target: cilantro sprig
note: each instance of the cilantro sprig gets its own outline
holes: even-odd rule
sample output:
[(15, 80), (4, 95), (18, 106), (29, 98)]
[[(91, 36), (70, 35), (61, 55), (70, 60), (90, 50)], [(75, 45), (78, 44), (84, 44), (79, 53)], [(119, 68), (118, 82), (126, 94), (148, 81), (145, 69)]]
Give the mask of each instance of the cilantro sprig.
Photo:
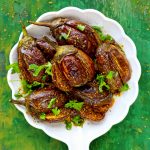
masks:
[(66, 129), (69, 130), (71, 130), (72, 126), (72, 122), (70, 121), (65, 120)]
[(68, 108), (72, 108), (77, 110), (80, 111), (84, 103), (83, 102), (79, 102), (76, 100), (70, 100), (69, 102), (65, 104), (65, 107)]
[(123, 92), (129, 90), (129, 86), (126, 82), (119, 90), (121, 92)]
[(59, 107), (56, 107), (52, 109), (52, 113), (56, 116), (59, 115), (61, 111), (59, 111), (61, 110), (57, 108)]
[(45, 73), (49, 75), (52, 75), (52, 69), (51, 71), (52, 67), (52, 65), (49, 61), (48, 63), (43, 65), (39, 66), (35, 64), (33, 64), (29, 65), (29, 70), (32, 70), (33, 72), (33, 76), (38, 76), (40, 72), (44, 69), (45, 69)]
[(105, 76), (103, 75), (98, 74), (96, 78), (97, 82), (98, 80), (99, 88), (99, 92), (102, 93), (103, 91), (104, 86), (108, 91), (110, 88), (108, 84), (107, 84), (105, 80)]
[(101, 92), (102, 94), (104, 86), (108, 91), (110, 88), (111, 87), (107, 84), (106, 80), (111, 80), (115, 77), (117, 77), (118, 73), (118, 72), (113, 71), (109, 71), (107, 75), (98, 74), (96, 78), (97, 81), (99, 85), (99, 92)]
[(66, 129), (69, 130), (71, 130), (72, 126), (73, 123), (75, 126), (81, 126), (81, 128), (84, 122), (84, 119), (82, 118), (78, 115), (74, 117), (70, 120), (71, 121), (65, 120)]
[(73, 121), (74, 125), (78, 126), (82, 126), (84, 122), (84, 119), (83, 119), (78, 115), (73, 118), (72, 119), (72, 123)]
[(47, 108), (51, 108), (55, 103), (56, 102), (56, 98), (52, 98), (49, 102), (48, 106), (47, 107)]
[(106, 76), (107, 79), (111, 79), (115, 76), (115, 72), (114, 71), (110, 71)]
[(17, 93), (13, 95), (18, 99), (22, 97), (23, 97), (23, 93), (22, 95), (20, 92)]
[(92, 26), (92, 27), (96, 32), (99, 36), (99, 38), (103, 41), (110, 40), (110, 41), (114, 39), (109, 35), (107, 34), (108, 35), (104, 35), (100, 27), (98, 26)]
[[(26, 80), (21, 80), (21, 83), (23, 90), (24, 93), (22, 94), (20, 93), (21, 95), (20, 96), (22, 97), (26, 97), (27, 95), (31, 94), (32, 92), (35, 88), (39, 88), (40, 86), (42, 88), (44, 87), (44, 83), (40, 83), (40, 82), (34, 81), (32, 84), (29, 84)], [(21, 96), (22, 95), (22, 96)]]
[(41, 113), (40, 115), (40, 119), (43, 120), (47, 119), (46, 118), (46, 114), (45, 113)]
[(67, 34), (65, 33), (61, 33), (60, 38), (59, 36), (60, 41), (62, 38), (66, 40), (69, 38), (71, 31), (70, 29)]
[(20, 70), (17, 62), (15, 63), (13, 63), (7, 66), (6, 68), (8, 71), (11, 67), (12, 69), (12, 73), (11, 71), (12, 74), (16, 73), (20, 73)]
[(80, 24), (78, 24), (77, 27), (77, 29), (81, 30), (79, 31), (84, 31), (85, 30), (85, 26)]
[(45, 68), (44, 65), (39, 66), (35, 64), (31, 64), (30, 66), (29, 64), (29, 70), (35, 71), (33, 72), (33, 76), (38, 76), (38, 75), (41, 71), (42, 70)]

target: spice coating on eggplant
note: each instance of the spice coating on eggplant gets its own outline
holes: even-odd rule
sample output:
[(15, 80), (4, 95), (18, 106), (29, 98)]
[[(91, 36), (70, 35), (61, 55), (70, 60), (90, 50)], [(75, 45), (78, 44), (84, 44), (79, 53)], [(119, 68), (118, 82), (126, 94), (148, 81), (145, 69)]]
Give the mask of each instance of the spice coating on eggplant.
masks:
[(123, 83), (125, 83), (130, 79), (131, 75), (131, 71), (129, 63), (126, 58), (121, 49), (118, 45), (107, 42), (98, 47), (96, 54), (96, 61), (99, 72), (105, 75), (108, 74), (109, 71), (114, 71), (116, 73), (114, 77), (113, 78), (109, 80), (109, 78), (107, 81), (110, 86), (111, 90), (113, 93), (122, 87)]
[(92, 121), (99, 121), (103, 119), (105, 114), (104, 113), (100, 113), (94, 112), (94, 108), (93, 110), (92, 106), (88, 105), (87, 105), (83, 106), (83, 107), (80, 112), (81, 117), (85, 118)]
[[(51, 109), (56, 107), (60, 108), (58, 107), (63, 107), (65, 103), (67, 100), (67, 96), (61, 91), (54, 87), (47, 87), (45, 88), (44, 88), (37, 90), (32, 93), (27, 97), (26, 98), (26, 103), (31, 106), (35, 108), (36, 111), (43, 112), (49, 112), (50, 110)], [(51, 100), (51, 99), (55, 98), (55, 103), (50, 107), (52, 108), (48, 108), (48, 105)]]
[(36, 42), (37, 47), (40, 49), (47, 61), (50, 61), (54, 56), (56, 52), (55, 45), (57, 45), (57, 43), (53, 41), (52, 41), (47, 37), (45, 36), (41, 39), (37, 39)]
[(46, 64), (46, 59), (44, 57), (42, 53), (36, 46), (36, 39), (28, 35), (27, 31), (26, 30), (24, 26), (23, 28), (23, 37), (19, 42), (17, 50), (18, 54), (18, 62), (21, 73), (21, 74), (25, 80), (26, 80), (30, 83), (35, 82), (33, 81), (43, 82), (42, 79), (43, 73), (44, 75), (44, 70), (41, 71), (38, 76), (33, 76), (33, 73), (30, 69), (29, 71), (29, 66), (30, 64), (43, 65), (45, 62)]
[(55, 37), (59, 45), (73, 45), (83, 51), (91, 57), (94, 57), (96, 50), (100, 42), (97, 35), (93, 29), (88, 25), (82, 22), (76, 20), (65, 18), (55, 18), (54, 20), (47, 22), (30, 22), (36, 25), (46, 26), (50, 28), (54, 37)]
[[(50, 112), (51, 109), (57, 107), (63, 107), (67, 100), (67, 96), (61, 91), (55, 87), (53, 86), (50, 87), (42, 88), (34, 91), (28, 96), (25, 98), (25, 104), (28, 109), (28, 110), (30, 113), (34, 112), (32, 113), (45, 112)], [(51, 99), (55, 98), (55, 102), (49, 109), (48, 105), (51, 100)], [(32, 112), (31, 110), (32, 108)]]
[(92, 81), (94, 82), (90, 82), (84, 86), (74, 90), (74, 94), (78, 97), (82, 99), (85, 103), (85, 104), (93, 106), (100, 106), (105, 104), (109, 104), (112, 100), (112, 93), (108, 92), (110, 91), (105, 91), (102, 93), (99, 92), (98, 85), (96, 81)]
[(25, 80), (27, 91), (24, 95), (25, 100), (21, 101), (14, 100), (10, 101), (15, 104), (24, 105), (31, 116), (35, 116), (38, 119), (52, 123), (53, 122), (69, 121), (80, 125), (86, 119), (93, 121), (99, 121), (104, 118), (105, 114), (114, 103), (113, 94), (127, 90), (129, 88), (126, 83), (131, 77), (131, 70), (130, 65), (125, 55), (121, 50), (121, 48), (113, 39), (110, 35), (104, 35), (99, 27), (93, 25), (93, 28), (89, 25), (80, 21), (72, 19), (59, 17), (47, 22), (32, 22), (33, 24), (43, 26), (49, 27), (52, 35), (50, 36), (55, 38), (54, 41), (45, 36), (39, 39), (29, 36), (24, 26), (23, 29), (23, 36), (18, 45), (18, 62), (21, 73), (21, 77)]
[(60, 90), (64, 91), (68, 91), (72, 90), (72, 87), (77, 87), (81, 86), (85, 84), (89, 81), (91, 81), (94, 76), (95, 71), (94, 70), (94, 64), (91, 58), (83, 52), (80, 50), (72, 46), (68, 45), (64, 46), (61, 46), (57, 47), (57, 52), (54, 57), (52, 65), (52, 80)]
[(72, 116), (70, 115), (74, 112), (70, 109), (62, 108), (60, 108), (60, 114), (56, 116), (51, 112), (50, 113), (46, 113), (45, 120), (45, 121), (52, 122), (60, 122), (64, 121), (69, 118)]

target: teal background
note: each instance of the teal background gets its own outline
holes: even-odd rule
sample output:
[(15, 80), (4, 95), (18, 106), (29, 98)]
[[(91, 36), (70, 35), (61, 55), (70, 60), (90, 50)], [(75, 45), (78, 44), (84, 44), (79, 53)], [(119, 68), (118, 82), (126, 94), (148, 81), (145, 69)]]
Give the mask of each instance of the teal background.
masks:
[(150, 0), (69, 0), (54, 0), (50, 1), (46, 0), (28, 0), (24, 1), (14, 0), (0, 0), (0, 150), (68, 150), (67, 145), (59, 141), (49, 137), (42, 131), (31, 127), (26, 121), (23, 116), (14, 106), (9, 103), (9, 99), (11, 98), (11, 91), (7, 84), (6, 76), (7, 72), (4, 68), (8, 65), (9, 54), (12, 47), (17, 41), (21, 31), (21, 27), (19, 23), (20, 18), (19, 14), (26, 25), (28, 25), (27, 20), (35, 20), (42, 14), (49, 11), (55, 11), (68, 6), (75, 6), (83, 9), (90, 8), (97, 9), (109, 17), (119, 22), (123, 27), (127, 35), (131, 36), (137, 47), (137, 55), (142, 67), (142, 73), (139, 85), (139, 95), (135, 103), (131, 107), (127, 116), (124, 121), (112, 127), (112, 128), (109, 132), (93, 141), (90, 146), (90, 150), (150, 150), (150, 81), (150, 12)]

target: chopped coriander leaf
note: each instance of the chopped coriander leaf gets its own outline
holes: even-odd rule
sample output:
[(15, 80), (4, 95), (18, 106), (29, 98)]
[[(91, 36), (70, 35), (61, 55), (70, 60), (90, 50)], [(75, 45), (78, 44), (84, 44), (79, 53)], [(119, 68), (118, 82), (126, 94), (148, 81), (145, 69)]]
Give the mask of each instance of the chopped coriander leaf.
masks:
[(21, 84), (23, 88), (23, 90), (26, 94), (25, 93), (23, 97), (27, 96), (27, 95), (31, 94), (31, 93), (33, 90), (33, 88), (40, 87), (44, 87), (44, 83), (42, 83), (35, 81), (31, 84), (30, 84), (25, 80), (21, 80)]
[(45, 81), (47, 76), (45, 74), (42, 78), (43, 81)]
[(29, 70), (33, 70), (34, 71), (33, 76), (38, 76), (38, 74), (42, 71), (40, 70), (44, 69), (44, 65), (39, 66), (35, 64), (31, 64), (30, 66), (29, 64)]
[(65, 104), (65, 107), (68, 108), (72, 108), (77, 110), (80, 111), (83, 105), (83, 102), (79, 102), (76, 100), (70, 100), (69, 102)]
[(109, 72), (106, 76), (107, 79), (111, 79), (115, 76), (115, 72), (113, 71), (109, 71)]
[(66, 128), (67, 130), (71, 130), (72, 126), (72, 122), (70, 122), (66, 120), (65, 119)]
[(28, 85), (28, 82), (25, 80), (21, 80), (21, 84), (23, 88), (23, 90), (26, 94), (31, 88), (29, 83)]
[(29, 65), (29, 70), (33, 70), (34, 72), (33, 71), (33, 76), (38, 76), (40, 72), (44, 69), (45, 69), (45, 73), (49, 75), (52, 75), (51, 68), (52, 70), (52, 65), (49, 61), (48, 63), (43, 65), (39, 66), (35, 64), (33, 64)]
[(69, 38), (71, 30), (69, 30), (67, 34), (65, 33), (61, 33), (61, 34), (59, 38), (61, 41), (62, 38), (66, 40)]
[(83, 120), (78, 114), (77, 116), (75, 116), (72, 120), (73, 123), (78, 126), (82, 126), (84, 122), (84, 118)]
[(43, 88), (44, 87), (44, 83), (41, 83), (37, 81), (35, 81), (31, 84), (31, 88), (39, 86), (39, 87)]
[(20, 69), (19, 68), (18, 63), (13, 63), (9, 65), (5, 68), (8, 70), (11, 68), (12, 68), (12, 74), (16, 73), (20, 73)]
[(98, 31), (101, 32), (102, 32), (101, 27), (97, 26), (92, 26), (93, 29)]
[(129, 86), (126, 82), (120, 89), (119, 91), (121, 92), (126, 91), (129, 89)]
[(22, 94), (18, 92), (19, 93), (14, 94), (14, 96), (18, 99), (24, 96)]
[(105, 40), (110, 40), (110, 41), (114, 39), (108, 34), (106, 35), (105, 36)]
[(66, 40), (67, 38), (67, 34), (65, 33), (61, 33), (61, 35), (59, 37), (60, 40), (62, 40), (62, 38)]
[(59, 109), (56, 107), (52, 109), (53, 114), (56, 116), (60, 114), (60, 109)]
[(52, 75), (52, 69), (51, 71), (52, 67), (52, 65), (49, 61), (45, 66), (45, 70), (46, 68), (45, 73), (47, 73), (48, 75)]
[(103, 41), (110, 40), (110, 41), (114, 39), (109, 35), (107, 34), (108, 35), (104, 35), (100, 27), (96, 26), (92, 26), (92, 28), (96, 31), (99, 36), (99, 38)]
[(79, 31), (84, 31), (85, 27), (84, 25), (79, 24), (78, 26), (77, 24), (77, 29), (81, 30)]
[(52, 98), (49, 103), (47, 107), (47, 108), (51, 108), (55, 103), (56, 102), (56, 98)]
[(102, 93), (103, 91), (103, 87), (105, 87), (108, 91), (110, 89), (109, 85), (105, 82), (105, 76), (103, 75), (97, 75), (96, 80), (98, 81), (99, 87), (99, 92)]
[(41, 113), (40, 118), (41, 120), (45, 120), (46, 118), (46, 114), (45, 113)]

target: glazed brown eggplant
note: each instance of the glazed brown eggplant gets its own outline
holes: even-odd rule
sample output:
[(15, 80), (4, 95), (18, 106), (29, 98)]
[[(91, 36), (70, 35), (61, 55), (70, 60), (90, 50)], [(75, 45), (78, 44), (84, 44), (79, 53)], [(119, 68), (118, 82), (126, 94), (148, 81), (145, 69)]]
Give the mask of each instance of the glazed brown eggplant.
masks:
[(70, 109), (62, 108), (60, 108), (60, 114), (56, 116), (51, 112), (47, 113), (46, 112), (45, 120), (49, 122), (61, 122), (67, 120), (65, 119), (70, 119), (74, 113), (74, 111)]
[(47, 61), (50, 61), (54, 56), (56, 52), (55, 46), (57, 45), (57, 42), (53, 41), (46, 36), (45, 36), (41, 38), (36, 40), (36, 46), (40, 49)]
[[(66, 101), (67, 101), (67, 97), (66, 94), (61, 91), (55, 87), (53, 86), (49, 87), (47, 87), (36, 90), (33, 91), (30, 95), (25, 98), (25, 103), (26, 107), (31, 114), (33, 113), (31, 112), (35, 113), (46, 112), (44, 113), (49, 112), (50, 112), (52, 108), (59, 107), (57, 108), (63, 107)], [(48, 108), (48, 105), (52, 98), (56, 98), (56, 102), (53, 104), (51, 108)]]
[(98, 85), (96, 81), (94, 80), (95, 81), (91, 82), (88, 83), (84, 86), (74, 89), (74, 90), (73, 94), (84, 101), (86, 103), (84, 104), (90, 105), (96, 107), (96, 106), (100, 106), (108, 104), (112, 101), (112, 92), (111, 94), (108, 90), (107, 92), (106, 90), (101, 93), (99, 91)]
[[(26, 108), (28, 113), (34, 116), (38, 117), (41, 113), (45, 113), (46, 115), (46, 120), (50, 121), (51, 122), (61, 120), (66, 118), (70, 115), (72, 111), (69, 109), (67, 109), (63, 108), (64, 104), (66, 103), (68, 99), (65, 93), (64, 93), (58, 89), (54, 86), (52, 86), (50, 87), (42, 88), (34, 91), (28, 96), (23, 100), (17, 101), (19, 100), (13, 100), (10, 102), (17, 104), (24, 105)], [(60, 114), (57, 116), (54, 115), (51, 111), (51, 110), (56, 107), (60, 108)], [(55, 102), (49, 109), (48, 106), (49, 102), (54, 98), (56, 98)]]
[(110, 86), (110, 88), (113, 93), (120, 89), (124, 83), (125, 83), (130, 79), (131, 75), (131, 71), (129, 63), (125, 55), (122, 51), (119, 45), (115, 43), (107, 42), (106, 42), (99, 46), (96, 53), (96, 61), (99, 72), (100, 73), (106, 75), (111, 71), (115, 72), (115, 77), (114, 75), (113, 79), (107, 79), (107, 81)]
[[(94, 30), (88, 25), (84, 23), (77, 20), (66, 18), (55, 18), (54, 20), (45, 22), (29, 22), (36, 25), (45, 26), (49, 27), (51, 30), (53, 35), (57, 41), (59, 45), (73, 45), (79, 49), (82, 50), (91, 57), (94, 57), (97, 48), (100, 42), (100, 40)], [(64, 35), (66, 36), (63, 36)]]
[[(32, 93), (24, 98), (26, 100), (11, 100), (12, 103), (17, 104), (24, 105), (31, 116), (50, 122), (73, 121), (73, 117), (77, 115), (83, 119), (87, 119), (93, 121), (98, 121), (103, 119), (108, 109), (114, 104), (113, 94), (120, 92), (120, 88), (131, 78), (131, 69), (128, 61), (120, 46), (115, 42), (113, 38), (105, 38), (106, 40), (99, 39), (102, 32), (98, 34), (88, 25), (77, 20), (59, 17), (47, 22), (30, 22), (36, 25), (49, 27), (51, 32), (51, 36), (55, 38), (54, 41), (45, 36), (39, 39), (29, 36), (24, 26), (23, 29), (23, 36), (18, 45), (18, 59), (19, 67), (21, 71), (21, 75), (29, 84), (35, 81), (44, 82), (44, 88), (40, 88), (32, 87)], [(43, 67), (40, 72), (37, 76), (33, 76), (33, 70), (29, 70), (30, 64), (33, 64)], [(51, 76), (50, 78), (47, 74), (46, 81), (43, 81), (43, 75), (45, 78), (45, 73), (47, 68), (43, 69), (45, 64), (50, 61), (49, 73)], [(112, 75), (108, 77), (111, 70)], [(44, 114), (44, 119), (40, 117)]]
[(42, 65), (46, 63), (46, 61), (45, 57), (44, 57), (42, 52), (36, 46), (36, 39), (28, 35), (28, 34), (25, 27), (23, 27), (23, 37), (19, 42), (17, 50), (18, 54), (18, 62), (21, 73), (21, 74), (25, 80), (26, 80), (30, 83), (35, 82), (33, 81), (43, 82), (42, 78), (44, 74), (44, 70), (41, 71), (38, 76), (33, 76), (33, 72), (29, 70), (29, 65), (31, 64)]
[(105, 115), (105, 114), (109, 109), (113, 105), (114, 101), (113, 99), (110, 100), (106, 102), (108, 103), (104, 103), (101, 105), (93, 106), (85, 104), (81, 110), (80, 109), (80, 114), (82, 118), (87, 119), (93, 121), (99, 121), (103, 119)]
[(64, 45), (66, 46), (59, 46), (55, 49), (57, 49), (57, 51), (52, 61), (52, 80), (53, 82), (60, 90), (65, 91), (71, 91), (72, 89), (72, 87), (78, 87), (83, 85), (92, 80), (94, 76), (94, 64), (91, 58), (86, 54), (82, 51), (78, 49), (73, 46), (69, 45)]

